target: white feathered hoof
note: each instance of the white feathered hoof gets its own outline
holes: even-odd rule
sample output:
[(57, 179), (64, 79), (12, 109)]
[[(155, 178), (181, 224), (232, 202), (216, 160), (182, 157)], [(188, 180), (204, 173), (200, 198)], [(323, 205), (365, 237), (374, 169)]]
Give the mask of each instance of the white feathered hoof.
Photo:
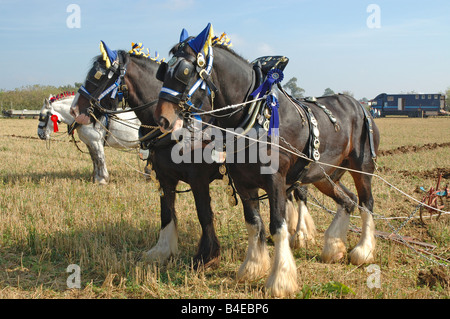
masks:
[(151, 249), (143, 254), (143, 261), (149, 263), (151, 263), (156, 262), (160, 264), (164, 264), (168, 261), (172, 254), (167, 250), (160, 247), (156, 245), (156, 246)]
[(360, 265), (373, 263), (375, 259), (374, 257), (374, 253), (375, 249), (374, 245), (359, 245), (359, 244), (349, 253), (350, 261), (353, 265)]
[(284, 265), (279, 266), (278, 270), (273, 270), (266, 283), (266, 291), (274, 297), (279, 298), (283, 298), (289, 296), (293, 294), (298, 290), (297, 277), (297, 270), (293, 259), (290, 261), (285, 260)]
[(297, 270), (294, 258), (290, 249), (286, 224), (285, 223), (279, 233), (273, 236), (275, 244), (275, 253), (271, 272), (266, 282), (266, 291), (274, 297), (281, 298), (289, 296), (296, 292), (298, 288), (297, 279)]
[(237, 273), (237, 280), (240, 282), (250, 281), (255, 281), (266, 276), (270, 267), (270, 259), (267, 248), (265, 246), (258, 249), (259, 251), (252, 254), (248, 254), (246, 259), (240, 267)]
[(339, 261), (343, 259), (346, 253), (346, 247), (344, 242), (339, 238), (326, 238), (325, 240), (325, 244), (322, 253), (321, 258), (323, 262), (328, 263), (334, 263)]
[(160, 236), (158, 241), (156, 245), (151, 249), (143, 254), (143, 262), (158, 262), (163, 264), (167, 262), (171, 256), (175, 256), (178, 251), (178, 244), (177, 246), (178, 238), (175, 224), (172, 220), (167, 226), (160, 231)]

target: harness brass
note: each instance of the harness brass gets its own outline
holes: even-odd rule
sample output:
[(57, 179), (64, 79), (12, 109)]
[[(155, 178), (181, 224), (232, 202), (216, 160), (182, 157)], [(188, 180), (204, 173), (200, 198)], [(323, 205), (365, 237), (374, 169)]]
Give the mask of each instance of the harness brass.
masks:
[(94, 76), (94, 78), (98, 80), (102, 77), (103, 73), (101, 71), (97, 71)]

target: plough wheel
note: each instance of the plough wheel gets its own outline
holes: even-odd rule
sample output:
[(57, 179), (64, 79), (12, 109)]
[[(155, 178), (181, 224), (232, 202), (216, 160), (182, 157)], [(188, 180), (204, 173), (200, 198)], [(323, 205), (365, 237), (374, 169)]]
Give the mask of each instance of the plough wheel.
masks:
[[(427, 217), (427, 212), (429, 215), (429, 222), (431, 222), (433, 218), (433, 214), (438, 216), (434, 219), (437, 221), (441, 215), (441, 212), (436, 210), (437, 209), (441, 210), (445, 207), (443, 198), (438, 197), (440, 196), (432, 195), (431, 194), (424, 198), (424, 199), (420, 208), (420, 218), (423, 224), (427, 224), (427, 222), (425, 222), (424, 217)], [(424, 206), (424, 204), (425, 204), (431, 207)]]

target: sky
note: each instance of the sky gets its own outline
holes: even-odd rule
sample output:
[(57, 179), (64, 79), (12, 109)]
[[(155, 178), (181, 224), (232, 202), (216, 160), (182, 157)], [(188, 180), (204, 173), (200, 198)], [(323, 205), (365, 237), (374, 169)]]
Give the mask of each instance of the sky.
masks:
[(432, 93), (445, 92), (450, 85), (450, 0), (339, 0), (229, 0), (225, 1), (203, 0), (129, 0), (125, 1), (113, 0), (38, 0), (0, 0), (0, 90), (9, 90), (35, 84), (60, 86), (84, 81), (93, 57), (100, 54), (99, 43), (101, 39), (112, 49), (130, 50), (132, 42), (141, 42), (154, 56), (156, 51), (167, 60), (170, 48), (178, 42), (182, 28), (186, 28), (190, 35), (198, 35), (210, 22), (216, 35), (226, 32), (236, 52), (249, 61), (264, 55), (284, 55), (290, 60), (284, 72), (285, 81), (296, 76), (298, 86), (304, 88), (306, 96), (321, 96), (327, 87), (336, 92), (349, 91), (357, 98), (372, 98), (381, 93), (400, 93), (409, 92)]

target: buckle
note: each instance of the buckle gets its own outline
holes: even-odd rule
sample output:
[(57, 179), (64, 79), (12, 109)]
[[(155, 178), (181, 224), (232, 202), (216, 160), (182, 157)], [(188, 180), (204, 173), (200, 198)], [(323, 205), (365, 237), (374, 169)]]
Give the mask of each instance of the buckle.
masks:
[[(209, 76), (209, 74), (205, 71), (207, 70), (203, 69), (199, 71), (199, 76), (203, 79), (201, 80), (206, 80)], [(206, 73), (206, 75), (204, 78), (203, 73)]]
[(204, 57), (202, 53), (198, 53), (197, 58), (197, 63), (199, 67), (203, 68), (205, 66), (206, 62)]

